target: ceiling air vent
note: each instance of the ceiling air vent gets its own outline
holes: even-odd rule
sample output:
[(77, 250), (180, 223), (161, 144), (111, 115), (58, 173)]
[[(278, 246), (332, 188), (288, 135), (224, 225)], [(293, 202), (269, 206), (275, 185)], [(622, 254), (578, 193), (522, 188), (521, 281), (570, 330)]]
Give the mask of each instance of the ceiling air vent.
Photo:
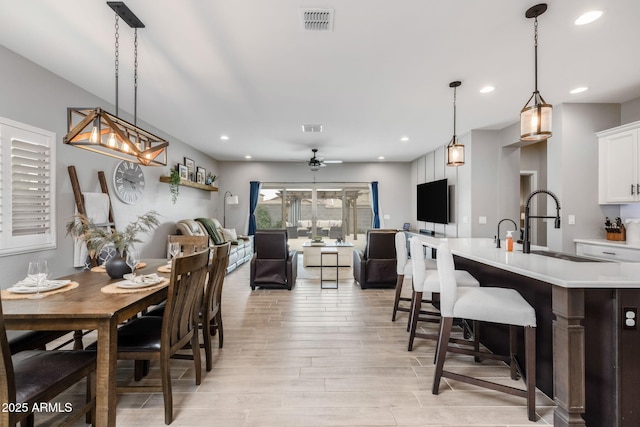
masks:
[(302, 131), (306, 133), (317, 133), (322, 132), (322, 125), (320, 124), (303, 124), (302, 127)]
[(333, 23), (334, 9), (302, 9), (302, 21), (303, 31), (333, 31)]

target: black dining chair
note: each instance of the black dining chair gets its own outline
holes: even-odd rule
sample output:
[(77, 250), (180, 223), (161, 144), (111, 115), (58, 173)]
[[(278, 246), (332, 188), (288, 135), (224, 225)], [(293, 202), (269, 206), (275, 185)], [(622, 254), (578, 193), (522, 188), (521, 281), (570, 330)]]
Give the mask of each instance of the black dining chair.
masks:
[[(118, 387), (119, 392), (162, 391), (165, 411), (165, 423), (170, 424), (173, 420), (173, 400), (169, 365), (171, 357), (190, 343), (193, 353), (196, 385), (201, 384), (201, 361), (200, 357), (197, 318), (199, 306), (197, 304), (203, 293), (209, 262), (209, 249), (186, 256), (176, 257), (173, 260), (164, 316), (143, 316), (126, 323), (118, 329), (118, 359), (135, 361), (136, 365), (142, 366), (146, 361), (159, 360), (162, 386), (144, 386)], [(96, 348), (95, 343), (88, 348)]]
[(0, 426), (16, 426), (19, 421), (22, 426), (34, 426), (33, 406), (51, 400), (83, 379), (87, 378), (87, 391), (86, 404), (79, 410), (73, 412), (66, 422), (70, 425), (87, 413), (87, 422), (95, 423), (95, 385), (96, 353), (91, 351), (60, 351), (32, 350), (22, 351), (12, 356), (8, 340), (0, 300), (0, 403), (4, 406), (0, 412)]

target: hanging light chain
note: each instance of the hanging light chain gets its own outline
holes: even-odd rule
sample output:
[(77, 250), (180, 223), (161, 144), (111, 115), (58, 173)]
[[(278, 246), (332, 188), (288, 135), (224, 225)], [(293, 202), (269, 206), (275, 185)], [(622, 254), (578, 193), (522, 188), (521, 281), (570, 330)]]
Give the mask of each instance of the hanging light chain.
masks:
[(135, 28), (134, 35), (134, 125), (138, 126), (137, 125), (137, 99), (138, 77), (138, 39), (137, 28)]
[(454, 116), (454, 123), (453, 121), (454, 132), (453, 139), (455, 144), (456, 136), (456, 111), (457, 91), (457, 87), (454, 87), (454, 98), (453, 102)]
[(115, 114), (117, 117), (119, 112), (118, 109), (118, 96), (119, 90), (118, 86), (119, 74), (119, 17), (117, 13), (115, 15), (115, 76)]
[(538, 23), (537, 16), (535, 16), (534, 21), (534, 54), (535, 62), (534, 66), (535, 72), (535, 93), (538, 93), (538, 57), (537, 53), (538, 47)]

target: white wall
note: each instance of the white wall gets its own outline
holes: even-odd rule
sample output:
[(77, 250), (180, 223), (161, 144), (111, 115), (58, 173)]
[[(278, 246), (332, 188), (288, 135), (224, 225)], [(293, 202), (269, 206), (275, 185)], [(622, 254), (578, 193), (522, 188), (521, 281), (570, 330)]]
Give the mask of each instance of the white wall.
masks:
[[(122, 228), (137, 216), (153, 209), (160, 213), (162, 225), (152, 236), (141, 236), (144, 242), (138, 246), (143, 257), (164, 257), (166, 250), (166, 235), (175, 233), (175, 222), (181, 219), (199, 216), (212, 216), (219, 198), (217, 193), (182, 187), (177, 205), (172, 205), (168, 185), (159, 181), (160, 175), (168, 175), (169, 167), (144, 167), (146, 185), (143, 199), (135, 205), (125, 205), (114, 196), (111, 185), (112, 173), (119, 160), (64, 145), (62, 139), (66, 133), (66, 107), (91, 107), (100, 106), (111, 112), (115, 112), (112, 105), (6, 49), (0, 45), (0, 84), (2, 96), (0, 96), (0, 116), (40, 128), (55, 132), (57, 141), (57, 246), (56, 250), (0, 257), (0, 269), (3, 273), (0, 287), (5, 288), (26, 275), (28, 261), (37, 257), (49, 260), (53, 277), (74, 272), (72, 265), (72, 238), (65, 236), (65, 225), (74, 213), (74, 201), (67, 168), (70, 164), (76, 167), (82, 190), (87, 192), (100, 191), (97, 176), (99, 169), (104, 171), (109, 185), (117, 227)], [(209, 171), (219, 174), (217, 161), (138, 119), (139, 126), (170, 141), (168, 156), (170, 166), (183, 160), (183, 156), (187, 156)], [(120, 117), (131, 120), (130, 116), (121, 111)], [(141, 118), (145, 112), (139, 112)]]
[[(381, 220), (381, 228), (401, 228), (405, 222), (410, 222), (412, 212), (415, 217), (415, 205), (412, 206), (411, 194), (415, 193), (415, 187), (410, 185), (412, 173), (411, 163), (354, 163), (332, 164), (313, 174), (304, 163), (298, 164), (289, 162), (273, 163), (247, 161), (245, 162), (220, 162), (220, 201), (226, 190), (239, 197), (239, 205), (230, 205), (226, 207), (226, 228), (234, 228), (241, 233), (246, 233), (248, 225), (249, 193), (249, 181), (284, 183), (309, 183), (313, 182), (324, 183), (354, 182), (367, 183), (374, 181), (379, 181), (379, 212)], [(218, 204), (216, 216), (222, 220), (223, 214), (222, 204)], [(384, 220), (383, 215), (389, 215), (390, 219)]]
[(639, 97), (624, 103), (621, 106), (621, 118), (620, 125), (626, 124), (640, 120), (640, 97)]

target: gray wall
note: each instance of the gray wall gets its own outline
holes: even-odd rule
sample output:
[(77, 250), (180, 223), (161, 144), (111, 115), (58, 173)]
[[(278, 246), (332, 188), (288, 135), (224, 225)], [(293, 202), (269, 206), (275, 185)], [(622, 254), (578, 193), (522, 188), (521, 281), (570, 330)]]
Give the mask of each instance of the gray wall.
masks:
[[(6, 49), (0, 45), (0, 84), (2, 96), (0, 96), (0, 116), (40, 128), (55, 132), (57, 141), (57, 249), (12, 256), (0, 257), (0, 271), (4, 272), (0, 287), (5, 288), (26, 275), (28, 261), (37, 257), (49, 260), (53, 277), (74, 272), (72, 265), (72, 239), (65, 235), (65, 225), (74, 213), (74, 201), (67, 169), (68, 165), (75, 165), (83, 192), (100, 191), (96, 171), (103, 170), (109, 183), (117, 227), (122, 228), (137, 216), (153, 209), (161, 213), (161, 228), (151, 236), (141, 236), (144, 242), (137, 245), (143, 257), (164, 257), (166, 252), (166, 235), (175, 233), (175, 222), (181, 219), (199, 216), (210, 216), (215, 212), (219, 197), (217, 193), (182, 187), (176, 206), (171, 204), (168, 185), (159, 182), (160, 175), (168, 175), (169, 167), (144, 167), (146, 187), (143, 199), (135, 205), (127, 205), (119, 201), (113, 194), (111, 186), (112, 173), (118, 160), (64, 145), (62, 139), (66, 133), (66, 107), (89, 107), (100, 106), (111, 112), (115, 112), (112, 105)], [(183, 161), (183, 155), (191, 158), (198, 164), (219, 175), (219, 167), (216, 161), (139, 119), (138, 123), (141, 127), (169, 140), (170, 144), (168, 155), (170, 165)], [(130, 116), (121, 111), (120, 117), (131, 120)]]
[[(239, 204), (226, 206), (226, 228), (234, 228), (241, 233), (247, 233), (248, 221), (249, 181), (255, 181), (277, 183), (334, 183), (351, 182), (368, 183), (372, 181), (379, 181), (379, 211), (382, 228), (402, 228), (403, 224), (410, 221), (411, 194), (416, 190), (408, 185), (412, 172), (410, 163), (354, 163), (332, 164), (313, 174), (304, 163), (300, 164), (288, 162), (278, 163), (248, 162), (220, 162), (220, 192), (221, 196), (227, 191), (239, 196)], [(221, 203), (217, 208), (216, 213), (219, 218), (223, 218), (223, 209)], [(386, 214), (390, 219), (383, 219)]]
[(620, 125), (626, 124), (640, 120), (640, 97), (639, 97), (622, 104), (621, 107), (621, 118)]

